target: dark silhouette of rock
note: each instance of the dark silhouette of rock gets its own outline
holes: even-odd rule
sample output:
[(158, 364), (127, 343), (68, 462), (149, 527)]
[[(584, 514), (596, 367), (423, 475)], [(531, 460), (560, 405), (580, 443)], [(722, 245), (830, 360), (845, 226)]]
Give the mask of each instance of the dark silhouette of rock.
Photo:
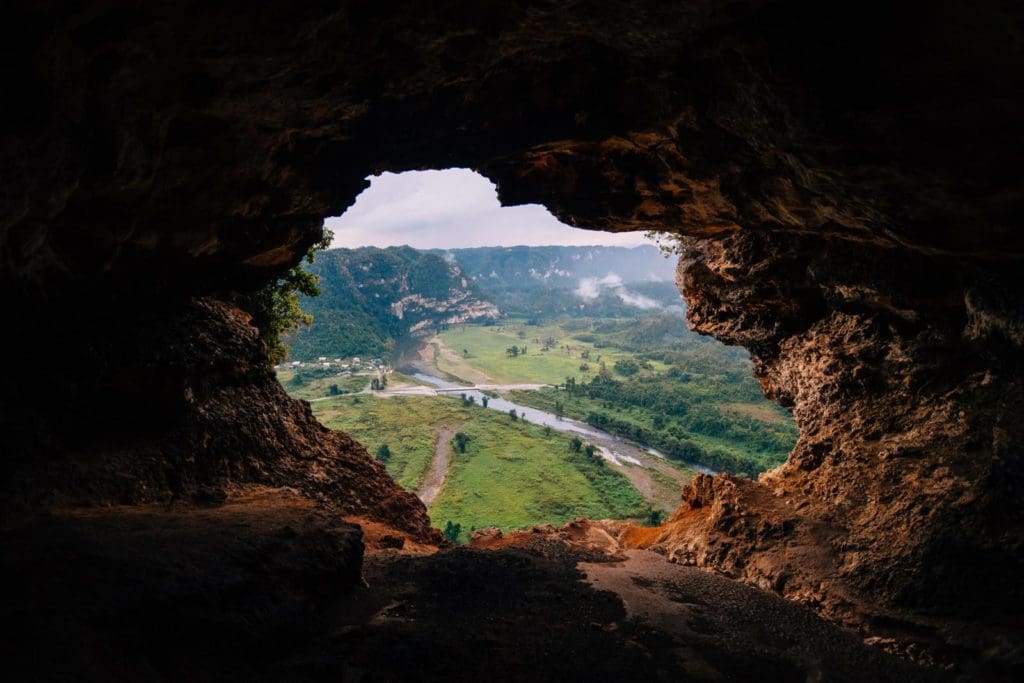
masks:
[(225, 483), (288, 486), (341, 511), (364, 512), (428, 538), (425, 511), (348, 437), (326, 431), (275, 385), (242, 314), (216, 300), (229, 292), (254, 288), (288, 269), (318, 239), (323, 216), (341, 214), (376, 171), (468, 166), (494, 178), (505, 203), (542, 202), (566, 222), (592, 228), (665, 230), (686, 237), (679, 279), (694, 328), (750, 350), (767, 395), (792, 408), (802, 435), (787, 465), (755, 482), (722, 478), (695, 481), (663, 542), (665, 552), (805, 602), (850, 626), (900, 638), (991, 677), (1021, 665), (1022, 471), (1024, 214), (1021, 7), (995, 0), (918, 3), (705, 2), (481, 2), (316, 4), (129, 3), (114, 0), (86, 6), (11, 4), (0, 15), (6, 59), (0, 174), (0, 274), (9, 365), (0, 382), (4, 507), (14, 512), (52, 504), (177, 500)]

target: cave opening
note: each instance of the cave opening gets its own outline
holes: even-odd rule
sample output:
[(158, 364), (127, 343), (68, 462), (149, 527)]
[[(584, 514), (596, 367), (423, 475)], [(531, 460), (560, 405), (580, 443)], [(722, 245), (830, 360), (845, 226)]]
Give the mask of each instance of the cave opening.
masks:
[[(1024, 405), (1022, 98), (1020, 3), (963, 0), (893, 9), (892, 3), (435, 2), (246, 5), (109, 2), (98, 4), (7, 3), (1, 11), (8, 30), (0, 255), (6, 337), (14, 346), (0, 380), (2, 524), (3, 617), (18, 627), (5, 661), (23, 678), (174, 679), (402, 677), (425, 669), (424, 680), (645, 678), (901, 680), (1019, 680), (1022, 666)], [(327, 429), (312, 411), (349, 393), (311, 404), (288, 398), (241, 298), (289, 271), (319, 237), (324, 216), (339, 214), (364, 187), (366, 170), (440, 166), (476, 167), (499, 184), (504, 204), (541, 203), (567, 223), (614, 231), (655, 227), (687, 238), (680, 277), (693, 330), (748, 350), (766, 396), (792, 407), (800, 437), (785, 463), (757, 478), (695, 475), (665, 525), (569, 524), (505, 554), (447, 547), (422, 503), (345, 431)], [(525, 321), (496, 351), (504, 367), (535, 357), (545, 344)], [(597, 553), (579, 540), (604, 542), (604, 574), (623, 600), (578, 585)], [(581, 416), (646, 423), (597, 399)], [(333, 609), (356, 594), (369, 621), (339, 622)], [(662, 555), (630, 575), (615, 559), (637, 549)], [(638, 629), (624, 603), (664, 607)], [(478, 349), (460, 343), (449, 362), (482, 360)], [(615, 305), (626, 305), (602, 275), (594, 286)], [(471, 457), (486, 435), (460, 430)], [(584, 329), (596, 343), (627, 331)], [(386, 558), (402, 547), (427, 559)]]
[(274, 368), (287, 393), (309, 401), (318, 420), (359, 440), (401, 486), (414, 492), (427, 507), (433, 524), (452, 541), (467, 543), (476, 530), (508, 532), (543, 524), (561, 525), (575, 518), (627, 520), (656, 528), (678, 507), (680, 491), (695, 475), (727, 471), (751, 478), (783, 462), (797, 439), (791, 414), (763, 397), (747, 352), (686, 329), (684, 302), (676, 282), (676, 244), (670, 237), (641, 232), (612, 233), (568, 227), (540, 205), (500, 206), (496, 185), (478, 172), (456, 169), (377, 174), (344, 215), (324, 221), (334, 241), (305, 268), (317, 278), (320, 294), (300, 301), (313, 320), (287, 337), (290, 358)]

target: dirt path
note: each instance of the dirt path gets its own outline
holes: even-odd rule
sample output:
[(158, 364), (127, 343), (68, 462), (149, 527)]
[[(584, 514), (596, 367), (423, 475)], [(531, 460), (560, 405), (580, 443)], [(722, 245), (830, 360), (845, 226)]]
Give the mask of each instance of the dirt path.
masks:
[(436, 439), (434, 456), (421, 484), (416, 493), (421, 500), (428, 508), (440, 492), (442, 488), (450, 466), (451, 458), (451, 449), (450, 442), (456, 432), (461, 428), (463, 423), (452, 426), (443, 426), (438, 429)]

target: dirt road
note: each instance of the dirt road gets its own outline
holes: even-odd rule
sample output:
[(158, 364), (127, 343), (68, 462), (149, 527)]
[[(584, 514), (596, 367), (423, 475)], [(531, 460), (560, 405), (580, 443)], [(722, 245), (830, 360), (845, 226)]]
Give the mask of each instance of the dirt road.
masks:
[(452, 426), (443, 426), (438, 429), (436, 439), (434, 456), (421, 484), (416, 493), (421, 500), (428, 508), (440, 492), (443, 487), (451, 462), (451, 447), (450, 442), (456, 432), (462, 427), (462, 423)]

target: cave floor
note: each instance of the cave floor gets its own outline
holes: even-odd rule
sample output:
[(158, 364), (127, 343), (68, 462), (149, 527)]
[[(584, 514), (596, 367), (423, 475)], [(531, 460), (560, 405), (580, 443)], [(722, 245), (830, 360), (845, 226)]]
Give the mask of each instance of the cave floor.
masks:
[(212, 508), (155, 506), (99, 508), (38, 514), (7, 522), (0, 533), (0, 564), (4, 577), (0, 614), (18, 633), (4, 641), (0, 654), (17, 680), (176, 680), (413, 681), (628, 680), (890, 681), (937, 680), (940, 676), (884, 654), (802, 607), (722, 577), (668, 563), (661, 556), (641, 550), (609, 555), (605, 549), (541, 539), (521, 547), (436, 549), (396, 539), (382, 525), (356, 524), (323, 512), (296, 494), (257, 491)]
[(827, 622), (805, 608), (722, 577), (668, 563), (661, 556), (644, 551), (629, 551), (615, 558), (552, 542), (525, 548), (478, 549), (457, 548), (422, 557), (383, 552), (367, 557), (364, 575), (367, 582), (330, 616), (334, 631), (288, 666), (311, 675), (310, 680), (353, 680), (472, 680), (747, 681), (889, 681), (944, 680), (938, 672), (929, 672), (863, 645), (858, 637)]

